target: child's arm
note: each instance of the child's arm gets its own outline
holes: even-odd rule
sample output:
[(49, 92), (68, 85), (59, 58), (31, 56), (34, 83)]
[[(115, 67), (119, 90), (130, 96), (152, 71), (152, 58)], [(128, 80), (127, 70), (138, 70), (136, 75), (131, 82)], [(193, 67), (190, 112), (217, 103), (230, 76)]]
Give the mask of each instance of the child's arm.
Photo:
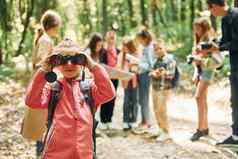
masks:
[(108, 74), (107, 73), (104, 68), (97, 64), (91, 69), (91, 71), (94, 76), (94, 82), (92, 86), (92, 94), (94, 101), (94, 102), (97, 107), (102, 104), (105, 103), (115, 97), (115, 89), (110, 79)]
[(161, 77), (162, 73), (160, 70), (161, 69), (156, 69), (152, 70), (149, 74), (149, 76), (153, 77), (153, 78), (157, 79)]
[(47, 108), (50, 96), (50, 86), (46, 84), (46, 81), (44, 77), (45, 73), (43, 70), (39, 69), (35, 74), (32, 80), (32, 81), (28, 87), (26, 94), (25, 103), (28, 106), (32, 108)]

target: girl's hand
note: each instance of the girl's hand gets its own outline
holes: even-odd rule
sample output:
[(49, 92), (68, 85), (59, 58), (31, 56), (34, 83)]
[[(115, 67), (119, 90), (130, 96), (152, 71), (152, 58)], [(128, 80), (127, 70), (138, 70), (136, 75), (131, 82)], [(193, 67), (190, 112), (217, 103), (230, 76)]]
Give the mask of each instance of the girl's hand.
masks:
[(129, 67), (132, 72), (137, 73), (139, 72), (139, 69), (138, 64), (129, 64)]
[(86, 68), (87, 66), (90, 70), (91, 69), (96, 65), (96, 62), (87, 54), (83, 52), (80, 52), (80, 54), (82, 54), (86, 56), (87, 60)]

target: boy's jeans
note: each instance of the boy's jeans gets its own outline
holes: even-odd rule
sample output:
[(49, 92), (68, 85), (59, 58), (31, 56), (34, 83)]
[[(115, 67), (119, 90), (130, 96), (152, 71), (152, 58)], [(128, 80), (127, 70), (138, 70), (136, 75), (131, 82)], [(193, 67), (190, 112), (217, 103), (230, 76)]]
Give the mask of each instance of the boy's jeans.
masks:
[(171, 92), (171, 90), (156, 90), (152, 89), (153, 103), (154, 107), (154, 111), (157, 122), (158, 125), (160, 129), (161, 129), (166, 133), (168, 133), (169, 132), (169, 128), (167, 112), (167, 103), (169, 96)]

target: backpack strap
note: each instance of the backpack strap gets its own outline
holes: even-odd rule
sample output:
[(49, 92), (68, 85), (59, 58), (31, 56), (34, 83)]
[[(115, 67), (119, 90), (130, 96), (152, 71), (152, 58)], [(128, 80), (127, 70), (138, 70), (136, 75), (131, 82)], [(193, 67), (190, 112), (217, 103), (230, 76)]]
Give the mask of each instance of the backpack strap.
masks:
[(60, 97), (60, 93), (62, 89), (62, 85), (59, 81), (55, 81), (55, 82), (51, 84), (50, 98), (48, 106), (47, 123), (46, 125), (47, 127), (46, 133), (43, 140), (43, 146), (42, 150), (44, 151), (46, 143), (47, 138), (51, 127), (52, 125), (54, 115), (56, 107)]
[(86, 80), (79, 81), (79, 85), (82, 93), (83, 93), (85, 102), (86, 102), (90, 109), (93, 119), (92, 138), (93, 136), (93, 159), (96, 159), (96, 130), (98, 123), (98, 122), (95, 118), (95, 111), (96, 113), (95, 104), (92, 96), (91, 87), (91, 82), (92, 81), (84, 79)]
[(52, 124), (55, 111), (56, 107), (60, 97), (60, 93), (62, 89), (62, 84), (58, 81), (54, 82), (52, 85), (51, 83), (51, 88), (50, 99), (48, 107), (47, 126), (47, 130), (48, 132)]

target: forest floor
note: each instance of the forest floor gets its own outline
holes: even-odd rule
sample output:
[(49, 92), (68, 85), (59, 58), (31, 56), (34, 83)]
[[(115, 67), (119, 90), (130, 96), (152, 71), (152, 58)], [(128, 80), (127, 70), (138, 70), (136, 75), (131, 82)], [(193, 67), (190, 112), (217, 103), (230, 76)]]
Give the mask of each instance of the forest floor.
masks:
[[(132, 133), (122, 131), (122, 107), (123, 91), (121, 87), (119, 89), (117, 95), (117, 100), (115, 108), (113, 122), (117, 129), (108, 132), (100, 133), (101, 134), (97, 139), (97, 151), (98, 159), (182, 159), (236, 159), (238, 158), (235, 152), (238, 148), (231, 148), (219, 147), (213, 146), (217, 139), (223, 139), (229, 135), (231, 131), (230, 128), (231, 118), (229, 104), (229, 87), (225, 87), (217, 84), (211, 86), (209, 89), (209, 95), (208, 99), (209, 103), (209, 122), (211, 135), (198, 142), (191, 142), (189, 139), (194, 131), (196, 130), (197, 112), (196, 105), (192, 93), (188, 94), (180, 93), (172, 97), (169, 103), (168, 108), (170, 123), (172, 141), (164, 143), (157, 142), (154, 140), (150, 139), (145, 135), (136, 135)], [(23, 85), (14, 81), (0, 82), (0, 159), (35, 159), (35, 149), (34, 142), (29, 142), (22, 138), (19, 132), (24, 112), (24, 102), (23, 102), (25, 90)], [(153, 113), (151, 113), (153, 123), (155, 123)]]

